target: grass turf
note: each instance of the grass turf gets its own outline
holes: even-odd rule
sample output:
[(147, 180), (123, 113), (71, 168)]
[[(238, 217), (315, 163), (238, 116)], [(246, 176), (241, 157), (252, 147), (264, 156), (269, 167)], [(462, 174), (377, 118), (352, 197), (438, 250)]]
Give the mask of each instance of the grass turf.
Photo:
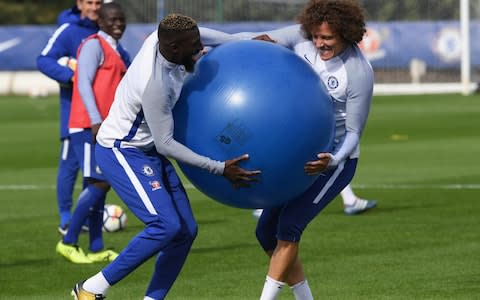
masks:
[[(353, 185), (358, 196), (378, 199), (379, 207), (361, 216), (349, 217), (343, 215), (340, 199), (335, 200), (307, 227), (301, 246), (301, 256), (313, 294), (319, 299), (476, 299), (480, 293), (480, 234), (478, 230), (480, 207), (480, 172), (478, 154), (480, 150), (480, 96), (436, 95), (435, 96), (375, 97), (370, 117), (362, 142), (362, 155)], [(32, 99), (25, 97), (0, 97), (0, 205), (0, 299), (69, 299), (69, 292), (74, 283), (99, 271), (103, 264), (80, 266), (69, 263), (55, 253), (55, 245), (61, 237), (55, 232), (58, 221), (54, 188), (59, 147), (58, 136), (58, 104), (56, 98)], [(268, 262), (254, 238), (255, 221), (250, 211), (227, 207), (207, 198), (194, 189), (188, 189), (199, 226), (199, 235), (181, 273), (169, 294), (168, 299), (258, 299), (266, 272)], [(152, 259), (108, 291), (108, 299), (142, 299), (153, 267)], [(122, 232), (105, 234), (106, 244), (120, 251), (143, 226), (130, 213), (128, 228)], [(111, 192), (106, 202), (122, 204), (115, 193)], [(289, 290), (285, 289), (279, 299), (294, 299)], [(87, 246), (87, 236), (82, 234), (80, 244)]]

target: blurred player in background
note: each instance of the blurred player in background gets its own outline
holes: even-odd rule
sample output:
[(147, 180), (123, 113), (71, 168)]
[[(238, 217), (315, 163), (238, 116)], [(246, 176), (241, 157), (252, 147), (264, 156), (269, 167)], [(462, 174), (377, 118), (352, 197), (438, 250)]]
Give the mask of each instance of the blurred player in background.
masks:
[(367, 211), (367, 210), (375, 208), (377, 206), (377, 202), (375, 200), (371, 200), (363, 199), (355, 195), (352, 189), (351, 184), (349, 184), (342, 190), (341, 195), (343, 201), (344, 211), (345, 215), (355, 215), (360, 214)]
[(81, 12), (77, 6), (76, 4), (70, 8), (64, 10), (60, 12), (58, 16), (56, 21), (58, 26), (60, 26), (66, 23), (77, 23), (80, 18)]
[[(125, 14), (118, 3), (105, 3), (99, 10), (98, 24), (100, 29), (98, 33), (90, 36), (78, 47), (78, 65), (75, 74), (69, 128), (72, 149), (81, 165), (84, 178), (88, 181), (88, 185), (81, 193), (69, 227), (65, 236), (57, 245), (57, 252), (74, 263), (86, 263), (108, 261), (112, 261), (118, 254), (111, 250), (104, 250), (102, 234), (103, 214), (106, 195), (111, 186), (105, 180), (95, 161), (94, 150), (95, 139), (100, 125), (107, 115), (114, 98), (116, 88), (130, 63), (130, 57), (122, 48), (119, 42), (126, 28)], [(87, 256), (77, 244), (82, 225), (88, 217), (90, 242), (89, 249)]]
[(58, 208), (60, 217), (59, 232), (63, 235), (65, 234), (69, 225), (71, 217), (72, 199), (76, 178), (80, 167), (79, 162), (75, 156), (70, 146), (70, 136), (68, 130), (68, 124), (70, 115), (72, 92), (72, 82), (74, 74), (74, 64), (66, 65), (59, 65), (58, 60), (63, 57), (67, 58), (76, 58), (77, 49), (83, 39), (99, 30), (96, 23), (98, 16), (97, 12), (103, 2), (100, 0), (76, 0), (76, 6), (61, 13), (56, 21), (62, 23), (53, 34), (37, 59), (37, 66), (40, 72), (60, 83), (60, 133), (61, 145), (56, 187)]

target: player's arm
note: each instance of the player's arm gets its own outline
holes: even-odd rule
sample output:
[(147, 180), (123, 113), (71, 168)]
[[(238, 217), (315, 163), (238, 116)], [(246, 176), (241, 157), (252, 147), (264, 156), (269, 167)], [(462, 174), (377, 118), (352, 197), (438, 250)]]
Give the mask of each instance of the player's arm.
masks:
[(38, 70), (47, 76), (62, 84), (71, 84), (71, 80), (74, 74), (73, 70), (66, 66), (62, 66), (56, 61), (60, 58), (68, 55), (68, 48), (65, 46), (68, 42), (67, 35), (67, 31), (69, 24), (64, 24), (58, 28), (50, 38), (48, 42), (36, 60)]
[(207, 47), (214, 47), (229, 41), (235, 41), (245, 39), (249, 39), (247, 38), (243, 38), (240, 36), (235, 36), (235, 35), (216, 30), (204, 27), (199, 27), (200, 34), (201, 40), (203, 45)]
[(156, 68), (157, 73), (153, 73), (148, 82), (142, 97), (142, 107), (146, 123), (147, 123), (152, 134), (157, 152), (165, 156), (179, 161), (188, 164), (207, 170), (212, 173), (219, 175), (223, 174), (225, 162), (216, 161), (196, 153), (174, 139), (173, 135), (174, 123), (172, 110), (175, 102), (169, 96), (169, 91), (170, 87), (165, 85), (163, 81), (162, 68)]
[(360, 141), (360, 138), (366, 123), (370, 109), (372, 98), (374, 81), (373, 76), (373, 72), (368, 65), (351, 67), (349, 73), (349, 86), (347, 90), (347, 94), (346, 111), (347, 115), (346, 122), (346, 136), (341, 146), (333, 155), (331, 165), (335, 165), (349, 157), (356, 148)]
[(373, 86), (374, 82), (372, 69), (369, 65), (360, 62), (354, 65), (350, 63), (347, 67), (349, 78), (347, 93), (346, 111), (347, 115), (346, 120), (346, 135), (342, 143), (334, 153), (319, 153), (316, 161), (311, 161), (306, 163), (304, 168), (307, 174), (313, 175), (321, 172), (327, 168), (335, 167), (341, 162), (347, 159), (356, 149), (360, 141), (360, 138), (366, 123), (370, 109), (373, 92)]
[(83, 103), (86, 109), (90, 119), (92, 127), (99, 124), (103, 121), (97, 106), (95, 95), (93, 89), (93, 83), (98, 69), (104, 58), (102, 49), (98, 39), (89, 39), (81, 46), (77, 61), (77, 68), (76, 79), (74, 83), (77, 87)]
[(202, 42), (205, 46), (217, 46), (221, 44), (229, 41), (244, 40), (248, 40), (253, 39), (260, 36), (268, 36), (272, 40), (281, 45), (290, 48), (292, 48), (298, 43), (305, 40), (301, 33), (299, 25), (293, 25), (285, 27), (278, 29), (269, 31), (255, 32), (242, 32), (231, 34), (216, 30), (208, 28), (202, 27), (199, 28)]
[[(294, 46), (299, 43), (305, 41), (305, 39), (302, 34), (300, 29), (300, 25), (296, 24), (298, 25), (294, 25), (283, 27), (278, 29), (262, 32), (258, 32), (254, 33), (254, 36), (265, 35), (269, 37), (270, 39), (275, 41), (276, 43), (288, 48), (293, 49)], [(239, 34), (244, 34), (243, 32)]]
[(248, 155), (243, 155), (223, 162), (214, 160), (196, 153), (184, 145), (175, 140), (173, 136), (174, 123), (172, 110), (176, 100), (169, 96), (169, 87), (164, 85), (162, 78), (162, 74), (153, 74), (149, 80), (142, 98), (142, 107), (145, 119), (153, 136), (156, 149), (158, 153), (184, 163), (207, 170), (211, 173), (224, 176), (236, 188), (249, 186), (249, 182), (257, 180), (255, 178), (261, 171), (251, 171), (245, 170), (238, 165), (239, 162), (248, 159)]

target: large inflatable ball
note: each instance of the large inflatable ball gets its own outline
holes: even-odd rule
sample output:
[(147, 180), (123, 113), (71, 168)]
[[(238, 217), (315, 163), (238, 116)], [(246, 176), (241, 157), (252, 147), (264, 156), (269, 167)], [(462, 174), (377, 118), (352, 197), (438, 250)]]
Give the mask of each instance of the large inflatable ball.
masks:
[(221, 161), (249, 153), (250, 159), (240, 163), (241, 168), (262, 171), (258, 182), (253, 183), (250, 188), (234, 189), (230, 183), (222, 176), (213, 175), (202, 169), (179, 163), (180, 168), (193, 185), (206, 195), (217, 201), (230, 206), (242, 208), (266, 208), (280, 205), (298, 196), (312, 184), (317, 177), (306, 175), (304, 171), (304, 164), (308, 161), (315, 160), (317, 153), (330, 151), (334, 130), (333, 105), (325, 88), (311, 66), (293, 52), (279, 45), (263, 41), (248, 40), (227, 43), (213, 49), (198, 62), (194, 73), (187, 78), (179, 99), (174, 108), (174, 138), (197, 153)]

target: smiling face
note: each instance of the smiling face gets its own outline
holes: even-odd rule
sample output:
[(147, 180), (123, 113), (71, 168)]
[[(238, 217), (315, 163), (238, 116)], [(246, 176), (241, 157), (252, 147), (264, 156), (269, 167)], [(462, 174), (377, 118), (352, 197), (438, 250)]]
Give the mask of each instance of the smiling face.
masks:
[(98, 24), (100, 29), (111, 36), (116, 40), (119, 40), (122, 36), (125, 30), (126, 26), (126, 19), (124, 14), (120, 7), (113, 3), (107, 3), (109, 4), (104, 4), (100, 10), (99, 15)]
[(346, 48), (347, 44), (340, 35), (336, 34), (331, 28), (327, 22), (324, 22), (319, 25), (312, 27), (311, 35), (313, 44), (318, 51), (319, 55), (322, 60), (329, 60), (334, 57), (338, 55)]
[(77, 7), (81, 12), (81, 18), (87, 18), (91, 20), (92, 21), (96, 22), (98, 18), (98, 12), (103, 2), (102, 0), (77, 0)]
[(301, 26), (301, 30), (305, 38), (311, 41), (319, 53), (322, 60), (329, 60), (341, 54), (345, 49), (351, 45), (355, 45), (361, 41), (366, 30), (365, 25), (365, 14), (363, 9), (356, 0), (309, 0), (297, 18)]

